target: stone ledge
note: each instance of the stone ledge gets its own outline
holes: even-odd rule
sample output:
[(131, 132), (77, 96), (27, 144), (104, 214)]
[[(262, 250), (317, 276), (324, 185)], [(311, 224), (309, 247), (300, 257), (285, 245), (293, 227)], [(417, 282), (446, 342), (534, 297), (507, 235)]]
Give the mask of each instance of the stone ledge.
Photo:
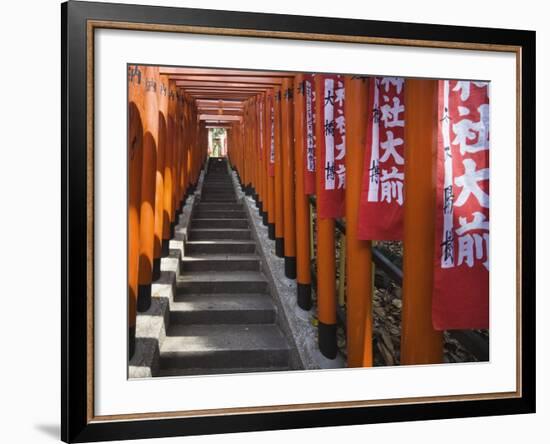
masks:
[(262, 257), (262, 270), (269, 282), (269, 285), (283, 321), (281, 327), (289, 339), (294, 342), (294, 347), (298, 355), (297, 359), (301, 369), (330, 369), (346, 367), (344, 359), (339, 352), (334, 360), (327, 359), (320, 353), (317, 343), (317, 329), (312, 325), (311, 320), (315, 314), (314, 308), (308, 311), (299, 308), (296, 302), (297, 289), (296, 280), (286, 278), (284, 272), (284, 259), (276, 256), (274, 242), (268, 238), (268, 232), (256, 207), (254, 199), (245, 195), (238, 181), (236, 173), (231, 171), (233, 181), (237, 194), (237, 198), (243, 202), (251, 224), (251, 230), (257, 245), (258, 254)]
[(143, 378), (157, 376), (159, 372), (160, 349), (166, 337), (166, 333), (170, 320), (169, 313), (171, 304), (173, 304), (176, 286), (176, 280), (181, 274), (181, 259), (185, 254), (185, 246), (189, 225), (197, 198), (201, 193), (204, 172), (201, 172), (196, 192), (187, 199), (175, 229), (175, 238), (169, 241), (169, 255), (161, 259), (161, 277), (152, 284), (152, 302), (148, 312), (138, 313), (136, 321), (136, 345), (134, 355), (130, 361), (128, 374), (129, 378)]

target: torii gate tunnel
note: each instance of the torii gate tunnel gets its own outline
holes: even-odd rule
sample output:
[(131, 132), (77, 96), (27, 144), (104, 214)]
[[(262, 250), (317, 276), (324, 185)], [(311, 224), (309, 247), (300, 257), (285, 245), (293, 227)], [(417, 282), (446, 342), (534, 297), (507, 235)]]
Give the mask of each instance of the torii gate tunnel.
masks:
[[(227, 159), (246, 193), (254, 198), (270, 239), (274, 241), (276, 255), (283, 258), (285, 276), (296, 281), (296, 306), (303, 310), (316, 309), (319, 350), (330, 359), (337, 354), (337, 324), (344, 323), (348, 367), (373, 366), (373, 314), (374, 270), (377, 265), (376, 239), (366, 240), (360, 233), (362, 189), (364, 185), (366, 147), (373, 136), (367, 130), (375, 78), (361, 76), (341, 75), (335, 81), (345, 89), (345, 107), (339, 109), (335, 93), (331, 109), (336, 126), (338, 112), (345, 118), (345, 156), (340, 153), (336, 136), (332, 140), (334, 161), (342, 160), (341, 171), (345, 171), (345, 185), (337, 170), (326, 171), (327, 152), (321, 152), (322, 143), (334, 129), (325, 124), (330, 118), (326, 107), (319, 105), (326, 101), (326, 76), (304, 73), (132, 65), (128, 73), (128, 154), (129, 158), (128, 243), (128, 280), (130, 348), (132, 354), (137, 312), (147, 311), (151, 304), (151, 286), (160, 276), (160, 259), (169, 254), (168, 243), (174, 234), (174, 227), (187, 197), (194, 191), (207, 160), (208, 130), (221, 126), (227, 130)], [(439, 89), (438, 80), (406, 79), (403, 85), (403, 138), (406, 142), (406, 159), (403, 172), (406, 179), (402, 229), (403, 257), (401, 279), (402, 295), (400, 364), (443, 363), (443, 332), (433, 326), (434, 253), (439, 246), (435, 237), (436, 181)], [(329, 172), (336, 191), (345, 188), (339, 200), (340, 216), (324, 216), (320, 211), (325, 202), (322, 197)], [(389, 191), (395, 199), (400, 190), (395, 188)], [(312, 97), (318, 105), (312, 107)], [(345, 306), (343, 320), (340, 312)]]

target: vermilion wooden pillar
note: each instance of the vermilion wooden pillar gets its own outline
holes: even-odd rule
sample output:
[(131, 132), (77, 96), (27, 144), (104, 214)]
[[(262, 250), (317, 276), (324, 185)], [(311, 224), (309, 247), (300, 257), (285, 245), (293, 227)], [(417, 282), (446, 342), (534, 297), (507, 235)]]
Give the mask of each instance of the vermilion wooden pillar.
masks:
[(193, 139), (196, 129), (196, 122), (193, 122), (188, 100), (182, 90), (181, 96), (180, 109), (181, 109), (180, 120), (180, 157), (181, 158), (179, 166), (179, 182), (178, 205), (179, 211), (181, 212), (184, 197), (187, 193), (192, 180), (191, 176), (194, 152), (193, 151)]
[(272, 89), (269, 94), (269, 100), (267, 101), (266, 122), (266, 165), (267, 177), (268, 213), (267, 217), (268, 223), (268, 235), (269, 239), (274, 240), (276, 239), (275, 230), (275, 177), (269, 174), (271, 150), (271, 137), (272, 127), (271, 100), (274, 100), (274, 90)]
[(259, 134), (262, 151), (262, 155), (260, 168), (261, 172), (260, 174), (261, 186), (261, 199), (260, 214), (262, 217), (262, 222), (266, 227), (268, 223), (267, 216), (268, 201), (267, 190), (267, 168), (266, 159), (268, 154), (266, 140), (266, 121), (265, 117), (266, 113), (266, 105), (265, 94), (262, 93), (260, 97), (260, 103), (259, 101), (260, 111), (258, 116), (259, 120)]
[(164, 216), (164, 180), (165, 154), (167, 142), (167, 130), (168, 108), (169, 99), (168, 96), (168, 76), (162, 74), (159, 78), (159, 84), (157, 89), (158, 99), (158, 142), (156, 168), (155, 207), (154, 249), (153, 272), (153, 281), (159, 279), (161, 272), (160, 268), (162, 248), (163, 216)]
[(280, 111), (281, 107), (281, 88), (277, 86), (274, 91), (274, 105), (275, 129), (275, 174), (274, 179), (275, 215), (275, 252), (278, 257), (284, 257), (285, 253), (284, 248), (284, 211), (283, 188), (283, 159), (281, 145), (281, 136), (280, 132), (281, 126), (281, 115)]
[(246, 128), (248, 133), (248, 156), (247, 156), (249, 172), (248, 176), (249, 190), (250, 195), (256, 200), (256, 184), (255, 180), (256, 162), (256, 154), (257, 148), (254, 142), (254, 108), (255, 110), (254, 102), (254, 98), (250, 98), (248, 111)]
[(143, 72), (144, 66), (131, 66), (129, 70), (128, 91), (128, 163), (129, 167), (128, 192), (128, 322), (129, 360), (133, 356), (135, 348), (135, 341), (138, 287), (139, 251), (139, 227), (141, 184), (143, 153), (143, 125), (142, 121), (144, 92)]
[(163, 206), (164, 210), (163, 214), (162, 253), (163, 256), (168, 255), (169, 251), (169, 241), (173, 234), (173, 226), (174, 210), (172, 205), (173, 183), (174, 140), (175, 124), (175, 81), (170, 79), (168, 89), (168, 110), (167, 127), (164, 163), (164, 179)]
[[(317, 307), (319, 324), (318, 325), (318, 337), (319, 349), (324, 356), (333, 360), (337, 354), (336, 329), (336, 291), (335, 236), (335, 224), (333, 218), (320, 218), (318, 211), (316, 222), (317, 228)], [(324, 126), (321, 119), (321, 108), (324, 103), (324, 81), (323, 76), (315, 76), (315, 87), (317, 102), (315, 113), (316, 122), (320, 123), (315, 126), (316, 140), (318, 141), (316, 145), (316, 195), (319, 196), (324, 186), (324, 165), (320, 164), (321, 154), (321, 141), (324, 137)]]
[(255, 200), (257, 208), (259, 205), (259, 185), (258, 180), (259, 150), (257, 127), (257, 98), (252, 96), (251, 101), (252, 106), (251, 107), (250, 123), (251, 135), (251, 156), (253, 172), (252, 177), (252, 196)]
[(405, 140), (406, 146), (404, 224), (403, 289), (401, 352), (401, 364), (430, 364), (443, 362), (443, 333), (434, 330), (432, 324), (431, 308), (433, 283), (435, 205), (435, 192), (436, 188), (435, 171), (438, 119), (437, 121), (438, 80), (407, 79), (405, 83)]
[(172, 204), (174, 209), (174, 223), (177, 223), (177, 219), (181, 211), (181, 208), (179, 204), (179, 199), (181, 188), (181, 180), (183, 155), (182, 126), (183, 116), (181, 92), (178, 90), (176, 95), (175, 112), (175, 120), (173, 140), (173, 200)]
[(368, 367), (372, 365), (372, 275), (371, 242), (357, 239), (359, 207), (363, 174), (364, 156), (366, 148), (366, 134), (367, 120), (372, 117), (372, 110), (367, 109), (368, 99), (368, 78), (345, 76), (346, 162), (346, 197), (345, 208), (346, 230), (346, 275), (347, 353), (348, 367)]
[(304, 184), (304, 174), (306, 154), (305, 126), (305, 105), (303, 85), (303, 75), (299, 74), (294, 79), (294, 135), (296, 179), (295, 196), (296, 253), (297, 279), (297, 303), (300, 308), (308, 311), (311, 307), (311, 275), (309, 203), (308, 197), (305, 193)]
[(248, 117), (248, 102), (245, 102), (243, 120), (241, 127), (242, 159), (242, 168), (240, 172), (243, 187), (246, 193), (249, 182), (248, 177), (249, 170), (248, 165), (248, 131), (247, 127)]
[(144, 116), (143, 120), (144, 130), (141, 194), (140, 221), (140, 247), (138, 300), (137, 309), (141, 312), (148, 310), (151, 303), (151, 289), (153, 262), (155, 215), (156, 166), (158, 143), (158, 107), (157, 90), (159, 82), (159, 67), (145, 66), (144, 71), (145, 90), (144, 95)]
[(293, 78), (284, 78), (282, 85), (281, 112), (281, 142), (283, 173), (284, 237), (285, 277), (292, 279), (296, 279), (296, 249), (295, 204), (295, 172), (294, 139), (293, 112)]

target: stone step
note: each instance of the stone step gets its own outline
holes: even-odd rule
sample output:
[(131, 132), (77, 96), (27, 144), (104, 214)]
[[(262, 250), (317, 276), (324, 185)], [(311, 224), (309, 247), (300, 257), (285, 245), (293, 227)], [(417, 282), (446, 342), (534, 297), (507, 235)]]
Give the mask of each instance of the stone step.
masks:
[(249, 229), (221, 228), (216, 228), (202, 229), (192, 228), (189, 233), (189, 240), (221, 240), (225, 239), (240, 240), (246, 240), (251, 238), (251, 233)]
[(232, 192), (234, 193), (235, 191), (232, 184), (212, 184), (204, 183), (203, 186), (202, 191), (211, 192)]
[(241, 210), (207, 210), (197, 209), (193, 215), (195, 218), (214, 219), (220, 218), (225, 219), (223, 218), (230, 219), (246, 219), (246, 213)]
[(191, 222), (191, 228), (200, 228), (198, 229), (207, 228), (239, 228), (244, 229), (249, 227), (247, 218), (202, 218), (194, 217)]
[(186, 325), (197, 324), (270, 324), (275, 323), (275, 308), (270, 296), (263, 294), (238, 294), (216, 293), (214, 294), (189, 294), (177, 297), (174, 302), (170, 302), (170, 325), (182, 324)]
[(212, 271), (199, 272), (185, 273), (179, 276), (176, 281), (176, 292), (178, 295), (198, 293), (266, 293), (268, 289), (267, 281), (261, 272), (255, 271), (230, 271), (226, 272)]
[(225, 197), (232, 197), (236, 196), (234, 190), (230, 189), (225, 189), (219, 188), (221, 189), (209, 189), (203, 190), (201, 196), (204, 197), (222, 196)]
[(182, 258), (182, 271), (255, 271), (260, 271), (260, 257), (254, 254), (197, 254), (193, 255), (187, 255)]
[(204, 189), (227, 190), (233, 190), (233, 184), (231, 180), (226, 180), (228, 181), (205, 181), (203, 184), (203, 191)]
[(212, 193), (202, 193), (201, 197), (201, 201), (226, 201), (236, 200), (236, 194), (234, 193), (216, 193), (210, 192)]
[(197, 210), (237, 210), (244, 211), (243, 204), (240, 202), (236, 203), (212, 202), (202, 202), (201, 200), (197, 206)]
[(252, 373), (279, 372), (292, 370), (288, 366), (278, 367), (272, 366), (274, 367), (252, 367), (230, 368), (168, 368), (159, 370), (158, 376), (165, 377), (185, 376), (202, 375), (220, 375), (240, 373)]
[(217, 197), (205, 197), (201, 196), (201, 202), (210, 203), (226, 203), (233, 204), (237, 203), (236, 197), (229, 198)]
[(160, 365), (161, 369), (176, 368), (217, 368), (264, 367), (283, 367), (289, 365), (289, 347), (282, 333), (276, 325), (226, 324), (217, 325), (173, 325), (168, 328), (167, 336), (160, 349)]
[(186, 255), (203, 254), (247, 254), (254, 253), (256, 250), (255, 242), (251, 240), (218, 240), (214, 241), (210, 240), (203, 240), (199, 241), (190, 241), (186, 242), (185, 249)]

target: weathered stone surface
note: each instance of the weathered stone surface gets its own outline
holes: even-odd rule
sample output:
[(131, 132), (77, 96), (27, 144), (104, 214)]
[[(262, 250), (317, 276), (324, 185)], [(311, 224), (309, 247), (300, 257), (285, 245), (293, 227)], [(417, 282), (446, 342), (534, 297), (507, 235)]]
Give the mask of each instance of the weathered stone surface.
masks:
[(315, 369), (345, 368), (345, 361), (342, 355), (338, 354), (337, 358), (333, 360), (327, 359), (319, 352), (317, 342), (317, 328), (311, 323), (315, 316), (313, 310), (305, 311), (298, 307), (296, 303), (297, 288), (295, 280), (289, 279), (284, 275), (284, 259), (276, 256), (274, 242), (268, 238), (268, 232), (256, 207), (254, 199), (244, 195), (238, 183), (235, 172), (233, 177), (238, 197), (249, 216), (252, 238), (256, 240), (258, 248), (258, 253), (262, 258), (263, 272), (268, 280), (274, 300), (279, 312), (283, 314), (281, 328), (285, 331), (288, 338), (292, 338), (294, 345), (291, 355), (294, 359), (292, 368)]
[[(136, 323), (136, 347), (133, 359), (129, 362), (128, 373), (129, 378), (140, 378), (157, 376), (159, 368), (159, 350), (166, 337), (166, 332), (169, 325), (169, 307), (174, 298), (177, 278), (180, 274), (180, 264), (181, 258), (184, 253), (184, 246), (187, 230), (196, 200), (193, 195), (187, 199), (179, 219), (179, 224), (174, 228), (180, 239), (169, 240), (169, 255), (161, 259), (161, 277), (153, 283), (151, 289), (152, 301), (150, 309), (146, 312), (137, 314)], [(200, 191), (200, 178), (198, 187)]]
[(176, 230), (176, 236), (183, 244), (183, 253), (179, 273), (175, 282), (176, 293), (170, 300), (166, 333), (158, 346), (160, 371), (155, 374), (174, 376), (178, 375), (231, 373), (253, 369), (282, 371), (291, 368), (299, 368), (289, 360), (289, 343), (279, 327), (278, 311), (268, 291), (267, 280), (261, 270), (261, 257), (255, 253), (256, 243), (250, 238), (249, 219), (243, 207), (242, 196), (238, 200), (229, 175), (219, 171), (208, 173), (204, 181), (203, 193), (195, 196), (195, 204), (186, 220), (190, 222)]

